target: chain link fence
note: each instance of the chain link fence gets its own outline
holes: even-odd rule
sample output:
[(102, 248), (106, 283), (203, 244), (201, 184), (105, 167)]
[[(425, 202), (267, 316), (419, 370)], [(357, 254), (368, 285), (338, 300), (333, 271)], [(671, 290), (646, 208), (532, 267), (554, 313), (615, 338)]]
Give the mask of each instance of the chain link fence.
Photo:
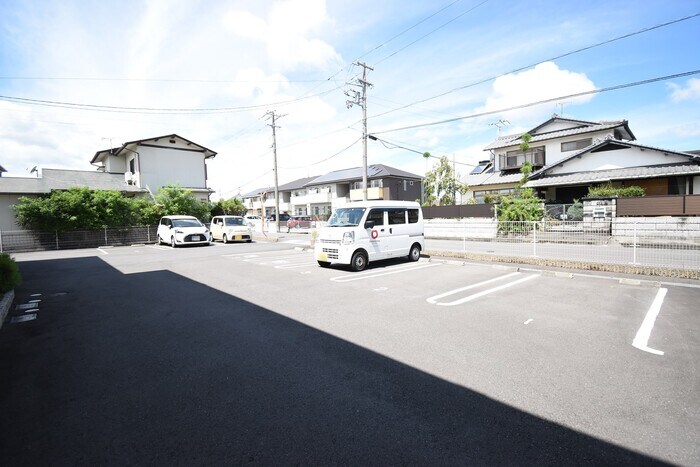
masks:
[(560, 260), (569, 262), (628, 265), (700, 271), (700, 217), (682, 218), (614, 218), (609, 223), (597, 224), (587, 221), (547, 221), (521, 222), (446, 220), (426, 221), (425, 235), (428, 249), (456, 251), (468, 254), (481, 254), (515, 258), (530, 258)]
[(0, 251), (5, 253), (35, 251), (86, 248), (95, 248), (105, 246), (124, 246), (136, 244), (152, 243), (156, 241), (157, 226), (112, 228), (88, 231), (58, 232), (12, 231), (0, 231)]

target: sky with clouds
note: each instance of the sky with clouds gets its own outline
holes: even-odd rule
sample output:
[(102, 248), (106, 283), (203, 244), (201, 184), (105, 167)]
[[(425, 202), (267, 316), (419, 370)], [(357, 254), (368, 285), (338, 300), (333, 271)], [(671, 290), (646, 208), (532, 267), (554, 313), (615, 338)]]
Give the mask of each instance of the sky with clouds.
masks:
[[(557, 113), (569, 118), (597, 121), (627, 119), (639, 143), (681, 151), (700, 150), (700, 0), (630, 2), (626, 0), (540, 1), (450, 0), (435, 1), (247, 0), (62, 1), (4, 0), (0, 6), (0, 164), (13, 176), (28, 176), (30, 167), (93, 170), (89, 163), (96, 151), (134, 140), (175, 133), (219, 153), (209, 164), (209, 185), (223, 198), (273, 185), (272, 131), (265, 113), (276, 111), (279, 183), (362, 164), (362, 108), (345, 104), (363, 70), (352, 63), (359, 61), (369, 64), (367, 101), (368, 131), (380, 139), (368, 142), (368, 163), (382, 163), (422, 175), (435, 161), (421, 157), (422, 152), (453, 157), (461, 174), (487, 155), (483, 150), (498, 134), (496, 122), (506, 120), (502, 134), (523, 133)], [(655, 79), (684, 74), (672, 79)]]

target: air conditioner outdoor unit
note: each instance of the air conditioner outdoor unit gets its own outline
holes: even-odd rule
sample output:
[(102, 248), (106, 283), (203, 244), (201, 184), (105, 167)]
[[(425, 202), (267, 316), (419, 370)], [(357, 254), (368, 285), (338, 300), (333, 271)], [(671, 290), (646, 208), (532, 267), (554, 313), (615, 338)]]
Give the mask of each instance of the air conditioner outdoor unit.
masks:
[(126, 184), (134, 184), (135, 179), (134, 178), (134, 174), (131, 172), (125, 172), (124, 176)]

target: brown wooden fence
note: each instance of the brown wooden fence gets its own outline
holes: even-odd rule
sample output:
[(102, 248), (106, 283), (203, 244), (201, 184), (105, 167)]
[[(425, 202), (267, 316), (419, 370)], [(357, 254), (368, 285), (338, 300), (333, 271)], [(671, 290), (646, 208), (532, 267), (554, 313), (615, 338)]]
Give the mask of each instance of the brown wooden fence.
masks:
[(494, 218), (493, 204), (474, 204), (472, 205), (435, 206), (426, 207), (422, 207), (423, 215), (424, 219), (441, 218)]
[(618, 198), (616, 201), (616, 208), (617, 216), (685, 216), (700, 215), (700, 195), (667, 195), (663, 196), (650, 196), (640, 197)]

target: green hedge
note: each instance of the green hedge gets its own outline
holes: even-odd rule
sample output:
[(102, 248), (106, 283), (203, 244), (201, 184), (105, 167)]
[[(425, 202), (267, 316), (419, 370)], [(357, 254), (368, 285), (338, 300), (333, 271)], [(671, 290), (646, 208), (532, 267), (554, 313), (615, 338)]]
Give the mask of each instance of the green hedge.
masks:
[(640, 197), (645, 196), (645, 189), (639, 186), (617, 187), (612, 186), (612, 184), (608, 182), (607, 184), (600, 185), (589, 188), (588, 196), (586, 197), (593, 198), (616, 197)]
[(21, 277), (18, 266), (10, 256), (6, 254), (0, 254), (0, 294), (13, 290), (16, 287), (21, 283)]

